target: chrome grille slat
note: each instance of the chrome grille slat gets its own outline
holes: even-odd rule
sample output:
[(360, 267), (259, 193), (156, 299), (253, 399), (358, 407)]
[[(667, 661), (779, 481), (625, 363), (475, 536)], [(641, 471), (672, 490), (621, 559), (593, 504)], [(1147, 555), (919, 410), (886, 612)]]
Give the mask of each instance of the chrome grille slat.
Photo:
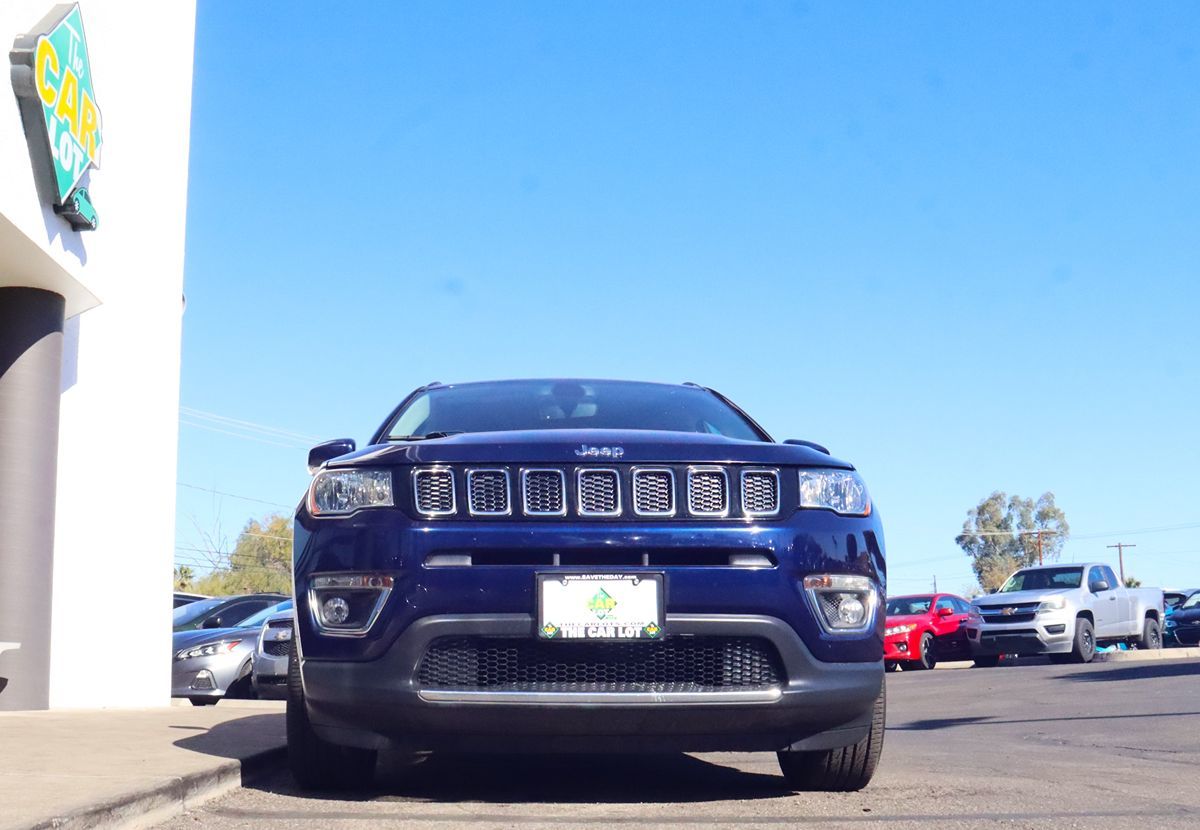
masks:
[(561, 469), (549, 468), (529, 468), (521, 471), (523, 508), (525, 515), (542, 516), (566, 516), (565, 475)]
[(674, 472), (668, 468), (635, 468), (632, 473), (633, 485), (633, 507), (635, 515), (668, 517), (675, 515), (675, 483)]
[(467, 471), (467, 488), (469, 496), (468, 507), (472, 516), (502, 516), (511, 514), (509, 475), (507, 470), (498, 469), (471, 469)]
[(728, 478), (724, 468), (712, 466), (692, 467), (688, 469), (688, 497), (689, 513), (694, 516), (713, 517), (725, 517), (729, 511), (729, 493)]
[(755, 517), (762, 517), (776, 515), (780, 509), (779, 490), (779, 476), (776, 471), (767, 469), (750, 469), (741, 471), (741, 500), (742, 510), (745, 515)]
[(621, 515), (620, 476), (616, 469), (607, 469), (585, 468), (577, 472), (577, 488), (578, 508), (580, 515), (591, 516), (606, 516), (613, 517)]
[(442, 516), (453, 515), (456, 511), (455, 485), (453, 471), (443, 467), (417, 469), (413, 471), (413, 487), (417, 513), (426, 516)]

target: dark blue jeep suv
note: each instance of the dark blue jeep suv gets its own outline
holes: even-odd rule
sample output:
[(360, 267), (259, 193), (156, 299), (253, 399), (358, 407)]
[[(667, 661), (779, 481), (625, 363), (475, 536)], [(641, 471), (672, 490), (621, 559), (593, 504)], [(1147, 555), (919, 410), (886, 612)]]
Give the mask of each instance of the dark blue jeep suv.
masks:
[(351, 441), (327, 442), (309, 453), (314, 478), (295, 519), (296, 630), (288, 684), (287, 728), (291, 769), (302, 787), (359, 785), (372, 776), (377, 751), (776, 751), (785, 779), (796, 789), (858, 790), (871, 779), (882, 748), (885, 704), (882, 651), (885, 568), (882, 531), (865, 486), (853, 467), (807, 441), (776, 443), (752, 419), (719, 393), (699, 386), (587, 380), (531, 380), (428, 385), (409, 394), (362, 450)]

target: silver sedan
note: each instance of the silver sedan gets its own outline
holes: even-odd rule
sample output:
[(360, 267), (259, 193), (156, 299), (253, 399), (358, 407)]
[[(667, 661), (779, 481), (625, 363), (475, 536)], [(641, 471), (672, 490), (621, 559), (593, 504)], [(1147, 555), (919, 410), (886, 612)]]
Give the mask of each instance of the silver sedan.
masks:
[(194, 705), (211, 705), (224, 698), (244, 698), (253, 696), (252, 673), (254, 655), (263, 623), (269, 617), (291, 608), (291, 600), (286, 600), (251, 616), (234, 627), (222, 629), (205, 629), (176, 632), (174, 636), (172, 660), (172, 697), (189, 698)]

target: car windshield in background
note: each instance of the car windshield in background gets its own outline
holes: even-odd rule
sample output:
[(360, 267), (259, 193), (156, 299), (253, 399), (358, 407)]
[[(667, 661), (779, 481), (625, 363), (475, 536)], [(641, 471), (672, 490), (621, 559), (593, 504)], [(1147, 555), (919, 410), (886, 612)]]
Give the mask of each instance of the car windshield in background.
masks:
[(258, 612), (238, 623), (233, 627), (260, 627), (271, 615), (284, 611), (292, 610), (293, 600), (286, 600)]
[(196, 601), (173, 609), (173, 626), (186, 625), (198, 619), (213, 609), (227, 601), (229, 597), (221, 597), (212, 599)]
[(711, 392), (697, 387), (617, 381), (499, 381), (435, 387), (421, 392), (406, 405), (385, 431), (389, 440), (460, 433), (557, 429), (604, 429), (657, 430), (711, 434), (752, 441), (765, 440), (744, 417)]
[(1200, 605), (1200, 593), (1197, 593), (1190, 596), (1181, 606), (1181, 610), (1194, 608)]
[(1065, 567), (1063, 568), (1051, 568), (1023, 571), (1018, 571), (1000, 588), (999, 593), (1005, 593), (1029, 590), (1060, 589), (1068, 589), (1079, 588), (1082, 582), (1083, 567)]
[(901, 597), (888, 600), (886, 607), (886, 615), (890, 616), (911, 615), (916, 615), (928, 613), (932, 600), (932, 596), (921, 596), (919, 597)]

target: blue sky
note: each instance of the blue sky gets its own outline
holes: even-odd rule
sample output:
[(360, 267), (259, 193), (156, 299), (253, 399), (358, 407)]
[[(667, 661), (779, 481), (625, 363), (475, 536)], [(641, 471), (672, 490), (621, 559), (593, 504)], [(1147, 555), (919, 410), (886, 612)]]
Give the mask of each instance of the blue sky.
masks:
[[(184, 407), (315, 437), (364, 439), (405, 392), (426, 382), (543, 375), (697, 381), (723, 390), (779, 437), (818, 440), (865, 473), (886, 525), (892, 592), (973, 585), (967, 560), (952, 542), (967, 509), (995, 489), (1032, 496), (1052, 489), (1076, 533), (1063, 558), (1109, 560), (1113, 542), (1133, 542), (1126, 569), (1150, 584), (1200, 584), (1200, 369), (1200, 287), (1200, 8), (1193, 3), (923, 4), (623, 2), (297, 4), (281, 15), (273, 6), (201, 2), (198, 15), (187, 248), (182, 400)], [(293, 505), (307, 483), (301, 439), (214, 433), (223, 423), (192, 414), (180, 429), (178, 545), (186, 559), (207, 535), (232, 542), (242, 524), (271, 506), (192, 489), (197, 487)]]

